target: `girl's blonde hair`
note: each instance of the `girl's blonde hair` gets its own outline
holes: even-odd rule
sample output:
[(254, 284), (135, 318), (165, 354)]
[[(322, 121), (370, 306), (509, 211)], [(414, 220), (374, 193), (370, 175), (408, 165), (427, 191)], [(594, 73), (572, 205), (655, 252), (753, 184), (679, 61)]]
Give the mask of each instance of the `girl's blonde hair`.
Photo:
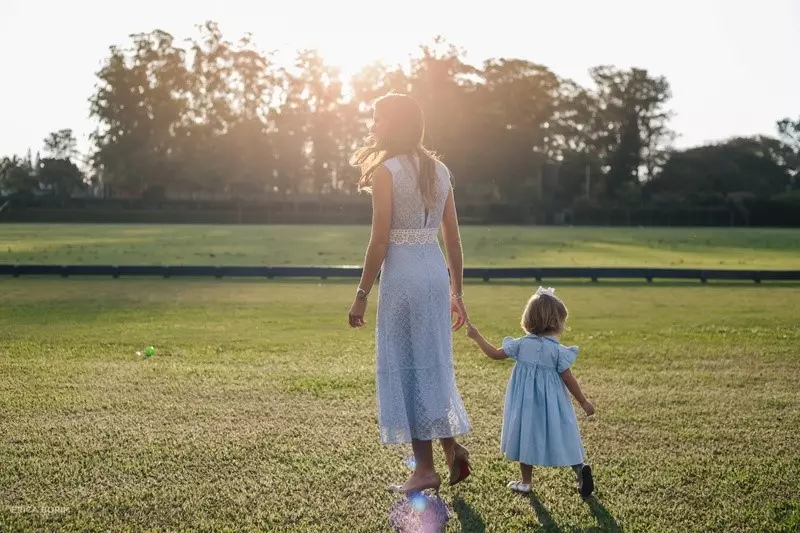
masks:
[(553, 294), (543, 293), (538, 293), (530, 298), (523, 312), (521, 320), (521, 326), (526, 333), (539, 336), (551, 334), (556, 335), (563, 333), (568, 315), (568, 311), (564, 303)]
[(396, 93), (389, 93), (375, 101), (375, 109), (387, 123), (387, 135), (379, 139), (373, 135), (369, 135), (362, 146), (357, 149), (350, 158), (350, 164), (362, 170), (358, 186), (359, 191), (371, 192), (372, 175), (386, 160), (399, 155), (419, 156), (418, 186), (426, 209), (433, 210), (436, 204), (436, 192), (435, 181), (437, 156), (423, 145), (425, 130), (425, 124), (423, 112), (417, 101), (408, 95)]

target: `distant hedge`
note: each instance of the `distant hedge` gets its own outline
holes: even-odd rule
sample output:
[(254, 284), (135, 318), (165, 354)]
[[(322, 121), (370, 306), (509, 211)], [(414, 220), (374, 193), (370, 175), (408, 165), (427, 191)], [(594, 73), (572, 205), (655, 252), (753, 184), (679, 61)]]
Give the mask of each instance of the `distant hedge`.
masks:
[[(338, 199), (259, 202), (245, 201), (198, 201), (190, 200), (150, 202), (140, 199), (71, 199), (64, 201), (46, 198), (29, 199), (24, 202), (12, 200), (10, 206), (0, 213), (0, 220), (11, 222), (72, 223), (135, 223), (242, 224), (368, 224), (372, 215), (368, 197)], [(577, 209), (557, 212), (525, 206), (511, 206), (493, 202), (473, 203), (460, 202), (458, 208), (461, 221), (467, 224), (535, 224), (546, 225), (561, 224), (607, 226), (723, 226), (800, 227), (800, 204), (792, 199), (780, 200), (750, 199), (738, 206), (687, 207), (623, 209), (581, 205)]]

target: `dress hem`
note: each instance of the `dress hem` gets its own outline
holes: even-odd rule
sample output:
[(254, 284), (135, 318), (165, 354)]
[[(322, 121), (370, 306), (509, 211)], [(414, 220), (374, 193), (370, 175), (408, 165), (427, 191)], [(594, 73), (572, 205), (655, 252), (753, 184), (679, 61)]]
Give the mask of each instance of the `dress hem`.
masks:
[(466, 435), (471, 433), (471, 427), (463, 431), (455, 432), (446, 432), (449, 433), (445, 435), (435, 434), (432, 436), (425, 438), (419, 438), (412, 436), (411, 439), (405, 440), (396, 440), (392, 439), (386, 440), (382, 438), (381, 439), (382, 444), (387, 445), (395, 445), (410, 444), (414, 440), (435, 440), (445, 438), (452, 438)]
[(574, 465), (579, 464), (586, 462), (584, 457), (576, 461), (572, 462), (537, 462), (527, 463), (520, 460), (519, 456), (511, 457), (508, 453), (503, 452), (504, 457), (509, 461), (518, 462), (532, 466), (551, 467), (570, 467)]

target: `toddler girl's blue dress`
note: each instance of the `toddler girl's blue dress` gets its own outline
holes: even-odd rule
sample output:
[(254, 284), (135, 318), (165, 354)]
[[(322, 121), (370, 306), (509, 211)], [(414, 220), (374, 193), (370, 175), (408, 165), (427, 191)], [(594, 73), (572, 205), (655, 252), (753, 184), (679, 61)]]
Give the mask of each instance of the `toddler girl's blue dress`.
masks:
[(509, 337), (504, 339), (502, 347), (505, 354), (516, 361), (507, 387), (501, 441), (501, 452), (510, 460), (532, 465), (549, 466), (570, 466), (583, 462), (584, 452), (574, 409), (567, 389), (560, 375), (574, 363), (578, 354), (577, 347), (565, 347), (553, 338), (530, 335), (516, 339)]

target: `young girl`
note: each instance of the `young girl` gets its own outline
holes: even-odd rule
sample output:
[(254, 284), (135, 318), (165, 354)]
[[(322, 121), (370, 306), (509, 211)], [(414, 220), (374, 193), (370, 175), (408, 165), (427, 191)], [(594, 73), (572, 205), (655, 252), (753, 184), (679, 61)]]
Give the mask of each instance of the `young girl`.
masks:
[(501, 450), (509, 460), (519, 461), (522, 479), (508, 484), (509, 489), (526, 494), (531, 491), (532, 465), (549, 466), (571, 466), (576, 473), (578, 490), (583, 497), (591, 495), (594, 489), (591, 467), (583, 463), (584, 452), (574, 410), (567, 394), (567, 388), (590, 417), (594, 412), (594, 406), (586, 400), (569, 368), (577, 358), (577, 347), (564, 347), (558, 340), (564, 330), (568, 312), (563, 302), (556, 297), (553, 289), (540, 287), (527, 303), (520, 323), (527, 335), (517, 339), (506, 337), (501, 348), (497, 348), (487, 341), (469, 321), (467, 333), (480, 347), (487, 356), (493, 359), (511, 358), (516, 361), (506, 391), (501, 442)]

